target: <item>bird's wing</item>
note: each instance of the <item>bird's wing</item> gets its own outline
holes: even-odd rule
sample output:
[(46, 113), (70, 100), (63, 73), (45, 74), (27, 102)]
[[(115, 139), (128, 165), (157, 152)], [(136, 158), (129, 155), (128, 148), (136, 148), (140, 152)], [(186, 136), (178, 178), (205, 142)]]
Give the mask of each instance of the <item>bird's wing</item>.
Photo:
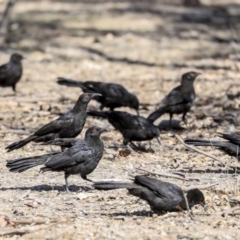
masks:
[(61, 146), (70, 147), (76, 144), (81, 140), (83, 139), (67, 138), (55, 138), (55, 139), (48, 141), (42, 145), (50, 145)]
[(7, 78), (8, 74), (9, 65), (7, 64), (3, 64), (5, 65), (0, 66), (0, 81), (3, 81)]
[(137, 117), (139, 117), (125, 112), (115, 111), (113, 111), (108, 113), (110, 118), (115, 122), (119, 124), (122, 128), (127, 129), (131, 129), (138, 126), (139, 124)]
[(92, 159), (94, 149), (89, 147), (86, 143), (87, 142), (84, 142), (77, 144), (67, 150), (66, 151), (59, 154), (50, 159), (45, 165), (50, 168), (55, 169), (63, 168), (73, 166), (86, 162), (88, 159)]
[(102, 94), (100, 87), (101, 86), (101, 82), (87, 81), (82, 83), (84, 84), (82, 85), (83, 87), (84, 92), (94, 93), (98, 93)]
[(149, 189), (154, 192), (156, 196), (160, 197), (162, 199), (171, 199), (171, 201), (174, 205), (175, 203), (178, 204), (180, 200), (181, 202), (182, 200), (182, 189), (176, 185), (156, 179), (141, 175), (135, 177), (135, 183), (136, 183), (148, 188)]
[(126, 114), (124, 115), (126, 116), (122, 116), (122, 120), (123, 124), (126, 129), (145, 129), (151, 127), (152, 127), (152, 122), (145, 118), (141, 116)]
[(73, 112), (71, 111), (67, 113), (62, 115), (62, 116), (55, 120), (47, 124), (35, 132), (34, 135), (38, 136), (42, 136), (51, 133), (56, 133), (60, 131), (65, 128), (69, 127), (73, 122), (74, 121), (73, 116)]
[(162, 100), (162, 104), (166, 106), (176, 105), (182, 103), (186, 102), (193, 101), (195, 97), (195, 93), (193, 92), (187, 92), (183, 93), (181, 90), (181, 86), (179, 86), (175, 88)]
[(124, 96), (125, 94), (126, 96), (127, 91), (124, 87), (118, 84), (107, 84), (105, 90), (106, 88), (106, 92), (105, 94), (106, 98), (120, 98)]
[(149, 120), (141, 116), (135, 116), (135, 121), (133, 121), (135, 126), (142, 129), (145, 129), (153, 126), (152, 122)]

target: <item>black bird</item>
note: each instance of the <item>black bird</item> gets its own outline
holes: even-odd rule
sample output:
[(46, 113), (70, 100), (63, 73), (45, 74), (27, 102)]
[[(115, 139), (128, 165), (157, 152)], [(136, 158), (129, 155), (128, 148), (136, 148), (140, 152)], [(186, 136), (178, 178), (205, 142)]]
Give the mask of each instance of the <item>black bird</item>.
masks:
[(69, 193), (67, 178), (71, 175), (76, 174), (80, 174), (83, 179), (90, 181), (87, 177), (87, 175), (94, 171), (102, 157), (104, 149), (104, 145), (100, 138), (101, 133), (106, 130), (95, 127), (91, 127), (86, 131), (85, 135), (85, 139), (55, 139), (47, 143), (60, 146), (66, 146), (71, 147), (63, 152), (60, 152), (38, 156), (23, 158), (12, 160), (7, 161), (7, 167), (13, 172), (22, 172), (36, 166), (43, 165), (45, 166), (40, 169), (43, 172), (50, 171), (61, 172), (62, 170), (65, 174), (66, 189)]
[(136, 113), (139, 114), (139, 101), (137, 97), (133, 94), (129, 93), (127, 89), (122, 86), (123, 85), (112, 83), (106, 83), (102, 82), (86, 81), (84, 82), (67, 79), (60, 77), (59, 76), (57, 83), (61, 85), (63, 85), (81, 88), (83, 92), (90, 92), (99, 93), (103, 96), (101, 96), (95, 99), (97, 101), (101, 104), (100, 109), (101, 111), (105, 107), (110, 108), (111, 111), (119, 107), (129, 107), (134, 109), (138, 112)]
[(174, 113), (175, 114), (184, 114), (182, 115), (182, 119), (186, 124), (186, 120), (185, 117), (187, 113), (191, 108), (193, 104), (195, 97), (196, 97), (194, 87), (194, 81), (197, 76), (201, 74), (202, 73), (192, 72), (188, 72), (182, 75), (181, 85), (173, 89), (162, 101), (161, 107), (152, 113), (148, 116), (148, 119), (154, 122), (157, 119), (163, 115), (163, 114), (168, 113), (170, 114), (170, 120), (169, 124), (171, 127), (171, 121)]
[[(121, 188), (128, 188), (129, 193), (142, 199), (147, 201), (153, 211), (159, 214), (160, 213), (172, 211), (177, 211), (186, 210), (187, 208), (183, 190), (178, 186), (174, 184), (168, 182), (164, 182), (160, 180), (142, 175), (137, 175), (139, 176), (135, 176), (134, 183), (112, 182), (94, 182), (93, 187), (99, 190), (109, 190)], [(203, 193), (198, 189), (193, 189), (186, 192), (186, 197), (188, 201), (189, 208), (197, 204), (201, 204), (205, 205), (205, 201)]]
[(31, 135), (27, 138), (13, 143), (6, 147), (9, 152), (22, 147), (32, 141), (37, 142), (46, 142), (53, 139), (58, 138), (74, 138), (78, 136), (81, 132), (84, 126), (87, 116), (87, 111), (86, 113), (87, 106), (91, 99), (95, 97), (101, 95), (97, 93), (83, 93), (78, 99), (75, 105), (72, 110), (62, 115), (57, 119), (47, 124)]
[(190, 145), (199, 146), (207, 146), (216, 147), (222, 150), (230, 155), (234, 156), (240, 160), (240, 133), (226, 134), (228, 133), (219, 133), (218, 135), (222, 138), (229, 141), (213, 141), (197, 139), (185, 139), (185, 143)]
[(152, 122), (145, 118), (141, 116), (131, 114), (126, 112), (116, 111), (106, 112), (90, 111), (87, 115), (105, 118), (107, 118), (110, 124), (117, 130), (121, 133), (124, 139), (122, 144), (126, 145), (130, 142), (136, 149), (137, 147), (131, 142), (134, 141), (144, 141), (151, 140), (156, 137), (160, 145), (160, 132), (157, 126), (155, 126)]
[(16, 85), (19, 80), (20, 80), (22, 75), (23, 69), (21, 62), (24, 58), (23, 56), (17, 53), (15, 53), (11, 55), (9, 62), (5, 64), (0, 66), (0, 86), (3, 87), (12, 87), (13, 91), (16, 92)]

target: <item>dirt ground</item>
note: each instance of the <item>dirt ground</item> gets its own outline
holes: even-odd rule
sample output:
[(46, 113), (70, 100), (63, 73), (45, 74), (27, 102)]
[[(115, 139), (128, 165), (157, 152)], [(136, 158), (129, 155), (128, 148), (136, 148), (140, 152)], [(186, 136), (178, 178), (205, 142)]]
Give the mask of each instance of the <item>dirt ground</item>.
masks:
[[(235, 157), (227, 155), (217, 149), (206, 147), (200, 149), (214, 156), (226, 165), (222, 167), (218, 161), (191, 150), (187, 150), (173, 135), (178, 134), (181, 138), (192, 137), (211, 139), (219, 132), (238, 131), (240, 119), (239, 108), (239, 98), (235, 97), (240, 90), (239, 33), (240, 8), (239, 1), (202, 1), (203, 6), (194, 8), (181, 6), (180, 1), (134, 0), (109, 1), (104, 0), (67, 1), (61, 0), (47, 1), (18, 1), (14, 9), (6, 49), (0, 53), (0, 64), (5, 63), (12, 52), (20, 52), (27, 58), (24, 62), (24, 74), (17, 88), (18, 92), (14, 96), (10, 88), (1, 89), (0, 100), (1, 137), (0, 150), (2, 157), (0, 164), (0, 234), (2, 239), (237, 239), (240, 233), (240, 212), (239, 175), (230, 166), (240, 166)], [(195, 220), (191, 219), (186, 212), (164, 214), (160, 216), (151, 213), (148, 204), (129, 195), (125, 189), (105, 192), (93, 190), (90, 183), (83, 180), (78, 176), (70, 176), (69, 181), (71, 194), (65, 192), (63, 173), (39, 173), (39, 168), (35, 168), (20, 174), (10, 173), (5, 166), (6, 160), (29, 156), (45, 154), (59, 149), (31, 143), (22, 149), (7, 153), (4, 147), (14, 141), (24, 138), (42, 125), (57, 117), (60, 112), (65, 112), (71, 108), (81, 92), (80, 89), (56, 85), (57, 76), (61, 76), (79, 80), (90, 80), (121, 83), (138, 96), (141, 103), (141, 115), (147, 116), (170, 90), (179, 83), (181, 74), (189, 70), (195, 70), (203, 73), (195, 82), (197, 97), (195, 104), (188, 116), (188, 128), (181, 131), (161, 131), (162, 145), (153, 140), (151, 146), (155, 153), (133, 153), (125, 157), (119, 155), (119, 149), (110, 148), (115, 144), (121, 145), (122, 141), (121, 135), (112, 129), (102, 136), (106, 149), (98, 168), (88, 177), (94, 181), (108, 179), (131, 180), (132, 175), (145, 174), (144, 170), (161, 174), (178, 172), (185, 176), (185, 180), (155, 176), (179, 185), (184, 188), (195, 186), (212, 186), (203, 190), (208, 208), (206, 212), (199, 205), (193, 208)], [(84, 135), (86, 129), (91, 125), (108, 126), (108, 122), (89, 118), (80, 137)], [(97, 109), (99, 105), (93, 100), (88, 108)], [(0, 11), (4, 9), (5, 1), (0, 1)], [(164, 116), (160, 119), (168, 119), (168, 115)], [(120, 110), (135, 112), (124, 108)], [(174, 116), (176, 120), (182, 116)], [(148, 147), (150, 143), (143, 143)]]

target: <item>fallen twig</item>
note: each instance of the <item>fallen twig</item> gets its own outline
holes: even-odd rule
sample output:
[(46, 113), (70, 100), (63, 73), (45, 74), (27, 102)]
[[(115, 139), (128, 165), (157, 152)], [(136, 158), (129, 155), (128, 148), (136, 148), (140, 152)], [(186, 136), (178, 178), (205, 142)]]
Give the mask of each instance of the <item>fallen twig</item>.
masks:
[(190, 180), (200, 181), (200, 179), (196, 178), (189, 178), (185, 177), (182, 173), (182, 175), (178, 175), (167, 173), (160, 173), (152, 172), (141, 168), (137, 168), (135, 169), (140, 170), (145, 172), (149, 174), (160, 176), (165, 177), (179, 179), (179, 180), (192, 181)]
[(218, 216), (224, 216), (224, 217), (228, 215), (240, 215), (238, 214), (240, 213), (236, 214), (233, 212), (238, 211), (240, 210), (240, 207), (234, 207), (236, 208), (231, 208), (220, 212), (215, 215)]
[(239, 170), (239, 167), (237, 166), (235, 166), (223, 163), (222, 161), (215, 157), (209, 154), (204, 152), (197, 148), (189, 145), (184, 142), (182, 138), (178, 135), (176, 134), (175, 136), (177, 140), (181, 143), (186, 147), (195, 151), (202, 154), (215, 160), (220, 163), (223, 167), (229, 167), (235, 170)]
[(210, 155), (211, 154), (206, 153), (203, 151), (195, 147), (189, 145), (184, 142), (182, 138), (178, 135), (176, 134), (175, 136), (177, 140), (181, 143), (186, 147), (195, 151), (204, 155), (213, 159), (221, 164), (225, 167), (227, 165), (220, 160), (214, 156)]
[(52, 225), (36, 226), (28, 228), (26, 227), (19, 229), (8, 230), (0, 232), (0, 236), (13, 235), (22, 235), (33, 232), (48, 228), (53, 226), (57, 224), (50, 224)]
[(188, 198), (187, 200), (186, 194), (184, 191), (183, 194), (186, 206), (188, 213), (189, 216), (191, 220), (195, 220), (195, 219), (192, 212), (191, 211), (189, 207)]
[(207, 189), (217, 185), (219, 184), (217, 183), (213, 184), (211, 184), (205, 185), (207, 184), (203, 185), (195, 185), (187, 187), (184, 188), (184, 191), (187, 191), (198, 188), (199, 189), (204, 190), (202, 189)]

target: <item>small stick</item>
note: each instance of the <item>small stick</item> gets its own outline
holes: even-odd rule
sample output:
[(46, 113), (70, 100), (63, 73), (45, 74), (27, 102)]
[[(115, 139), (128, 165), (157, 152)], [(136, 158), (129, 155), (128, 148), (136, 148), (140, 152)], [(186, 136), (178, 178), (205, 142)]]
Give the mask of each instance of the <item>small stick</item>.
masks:
[(158, 173), (152, 172), (141, 168), (137, 168), (135, 169), (140, 170), (150, 174), (164, 177), (173, 178), (181, 180), (189, 181), (192, 180), (200, 181), (200, 179), (196, 178), (186, 178), (185, 176), (183, 177), (178, 176), (173, 174), (163, 173)]
[(219, 184), (217, 183), (213, 184), (203, 185), (195, 185), (184, 188), (184, 191), (187, 191), (198, 188), (199, 189), (203, 190), (204, 189), (210, 188)]
[(222, 164), (222, 166), (226, 167), (224, 166), (226, 166), (222, 161), (215, 157), (209, 154), (204, 152), (204, 151), (199, 150), (199, 149), (189, 145), (184, 142), (182, 138), (178, 135), (176, 134), (175, 136), (177, 140), (181, 143), (186, 147), (195, 151), (204, 155), (213, 159)]
[(36, 227), (27, 228), (25, 227), (20, 229), (16, 229), (4, 231), (1, 232), (0, 230), (0, 236), (13, 235), (24, 235), (24, 234), (33, 232), (41, 230), (52, 227), (53, 226), (57, 224), (55, 223), (53, 224), (52, 224), (45, 226), (47, 225), (41, 226), (43, 225)]
[[(222, 162), (222, 161), (215, 157), (209, 154), (204, 152), (205, 151), (202, 151), (199, 149), (189, 145), (185, 143), (184, 142), (182, 138), (178, 135), (176, 134), (175, 136), (177, 140), (181, 143), (186, 147), (195, 151), (202, 154), (215, 160), (221, 164), (222, 166), (227, 167), (227, 166), (227, 165)], [(228, 165), (228, 166), (229, 167), (235, 170), (239, 170), (239, 167), (238, 166)]]
[(240, 209), (240, 207), (234, 207), (236, 208), (231, 208), (220, 212), (216, 214), (218, 215), (216, 216), (222, 215), (220, 216), (224, 215), (222, 216), (230, 215), (228, 214), (234, 215), (235, 210), (236, 211), (239, 211)]
[(185, 202), (189, 217), (192, 219), (190, 220), (195, 220), (195, 219), (189, 207), (188, 201), (187, 196), (186, 198), (187, 193), (183, 192), (183, 194)]

